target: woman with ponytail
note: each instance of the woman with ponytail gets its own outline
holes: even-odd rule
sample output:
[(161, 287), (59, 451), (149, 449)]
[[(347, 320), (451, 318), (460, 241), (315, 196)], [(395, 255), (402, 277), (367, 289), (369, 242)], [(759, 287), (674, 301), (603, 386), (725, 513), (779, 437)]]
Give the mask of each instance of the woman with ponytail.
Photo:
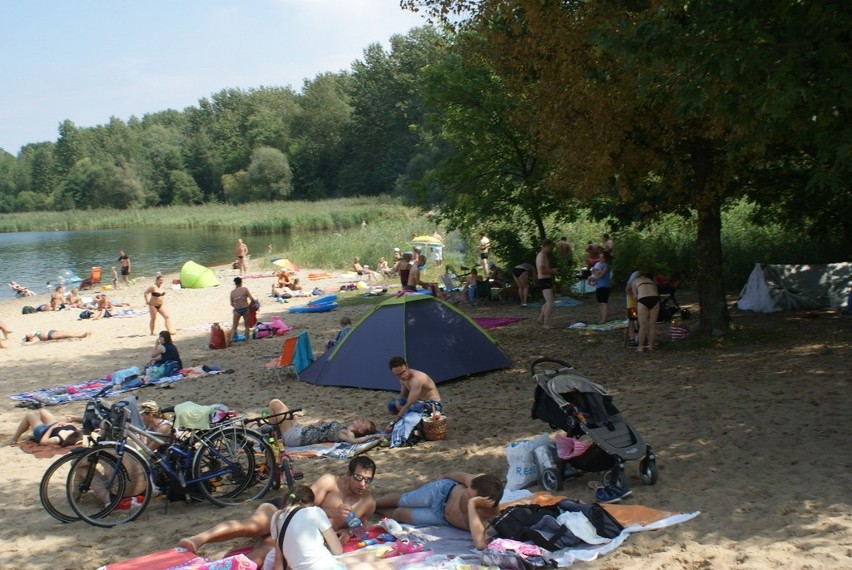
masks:
[[(264, 564), (264, 569), (286, 570), (288, 567), (293, 570), (345, 570), (346, 566), (333, 557), (342, 553), (342, 546), (327, 515), (320, 507), (314, 506), (315, 496), (310, 487), (301, 485), (293, 488), (284, 498), (284, 507), (273, 516), (270, 527), (271, 535), (277, 547), (268, 554)], [(270, 566), (271, 559), (274, 554), (274, 563)]]

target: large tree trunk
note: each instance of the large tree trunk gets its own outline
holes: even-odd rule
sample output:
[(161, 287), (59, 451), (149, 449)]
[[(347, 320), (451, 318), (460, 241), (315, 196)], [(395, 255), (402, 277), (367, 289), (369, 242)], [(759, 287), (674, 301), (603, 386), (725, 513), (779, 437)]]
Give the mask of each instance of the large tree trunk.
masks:
[(721, 229), (721, 190), (713, 179), (713, 150), (709, 141), (704, 140), (695, 142), (692, 146), (692, 162), (696, 185), (696, 205), (698, 216), (696, 259), (696, 277), (700, 308), (699, 330), (705, 334), (723, 334), (729, 330), (730, 320), (725, 298), (725, 291), (722, 264)]

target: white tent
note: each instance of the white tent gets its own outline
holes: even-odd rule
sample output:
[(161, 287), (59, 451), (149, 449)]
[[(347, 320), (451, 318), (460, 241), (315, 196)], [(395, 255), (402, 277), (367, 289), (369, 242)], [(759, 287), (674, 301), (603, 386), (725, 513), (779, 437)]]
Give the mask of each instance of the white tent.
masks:
[(845, 303), (850, 293), (852, 282), (852, 263), (842, 263), (793, 265), (767, 264), (763, 266), (756, 264), (746, 284), (743, 288), (737, 305), (738, 309), (765, 312), (788, 310), (840, 307)]

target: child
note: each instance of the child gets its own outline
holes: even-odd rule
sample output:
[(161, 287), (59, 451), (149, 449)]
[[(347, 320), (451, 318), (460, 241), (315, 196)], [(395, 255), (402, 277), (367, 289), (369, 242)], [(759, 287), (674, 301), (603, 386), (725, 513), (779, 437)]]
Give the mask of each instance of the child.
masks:
[(111, 266), (112, 275), (113, 289), (117, 289), (118, 274), (117, 273), (115, 266)]

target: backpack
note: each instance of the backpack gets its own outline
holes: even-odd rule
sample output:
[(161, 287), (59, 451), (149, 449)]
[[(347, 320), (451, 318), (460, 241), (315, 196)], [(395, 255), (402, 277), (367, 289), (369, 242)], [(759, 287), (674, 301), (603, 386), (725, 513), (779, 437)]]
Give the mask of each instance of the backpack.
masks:
[(87, 319), (91, 318), (92, 312), (91, 310), (86, 309), (82, 311), (81, 311), (78, 318), (81, 319)]
[(37, 312), (36, 308), (32, 306), (24, 306), (22, 309), (22, 314), (31, 314)]

